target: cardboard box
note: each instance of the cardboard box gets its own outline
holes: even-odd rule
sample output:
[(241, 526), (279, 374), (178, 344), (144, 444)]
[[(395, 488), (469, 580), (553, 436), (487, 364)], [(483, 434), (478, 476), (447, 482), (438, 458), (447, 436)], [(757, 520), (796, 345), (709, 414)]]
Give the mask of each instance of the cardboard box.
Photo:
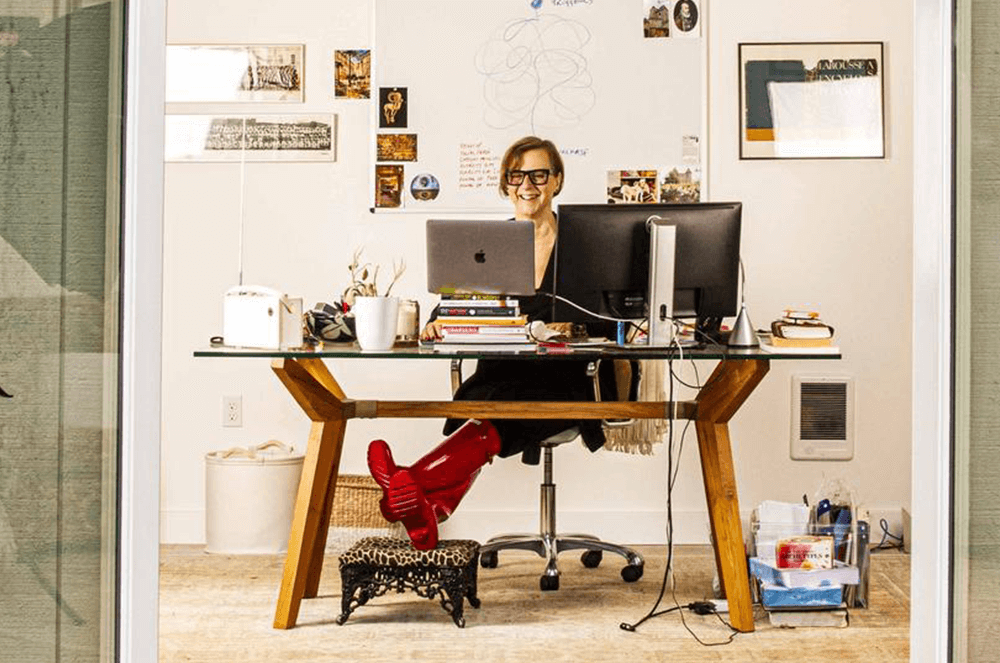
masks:
[(830, 569), (833, 565), (833, 536), (826, 536), (803, 535), (778, 540), (776, 547), (776, 567), (786, 569)]

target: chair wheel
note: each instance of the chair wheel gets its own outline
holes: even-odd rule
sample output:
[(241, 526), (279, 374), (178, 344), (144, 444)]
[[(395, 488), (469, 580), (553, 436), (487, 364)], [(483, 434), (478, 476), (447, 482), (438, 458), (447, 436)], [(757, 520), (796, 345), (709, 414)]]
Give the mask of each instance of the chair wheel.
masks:
[(540, 579), (540, 587), (541, 591), (555, 591), (559, 589), (559, 576), (542, 575)]
[(480, 565), (484, 568), (497, 568), (498, 564), (498, 553), (494, 551), (490, 552), (482, 553), (480, 557)]
[(642, 565), (627, 565), (621, 569), (621, 576), (625, 582), (634, 582), (638, 580), (642, 577), (644, 568)]
[(584, 552), (581, 556), (581, 563), (587, 568), (597, 568), (602, 561), (603, 555), (601, 550), (591, 550)]

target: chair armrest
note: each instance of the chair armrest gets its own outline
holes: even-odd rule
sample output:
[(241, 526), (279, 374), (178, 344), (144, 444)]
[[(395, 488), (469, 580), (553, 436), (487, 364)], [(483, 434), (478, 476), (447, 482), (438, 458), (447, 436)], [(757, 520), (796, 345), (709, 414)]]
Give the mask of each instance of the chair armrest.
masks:
[(450, 366), (450, 374), (452, 394), (454, 397), (462, 382), (462, 358), (451, 359)]

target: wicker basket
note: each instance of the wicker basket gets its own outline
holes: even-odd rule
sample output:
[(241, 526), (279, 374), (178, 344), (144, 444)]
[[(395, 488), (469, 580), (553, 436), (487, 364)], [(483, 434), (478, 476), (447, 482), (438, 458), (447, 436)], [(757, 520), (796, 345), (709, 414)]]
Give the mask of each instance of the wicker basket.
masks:
[(382, 491), (370, 476), (356, 475), (340, 475), (337, 480), (330, 525), (336, 527), (374, 529), (390, 529), (390, 524), (382, 516), (378, 505), (382, 495)]

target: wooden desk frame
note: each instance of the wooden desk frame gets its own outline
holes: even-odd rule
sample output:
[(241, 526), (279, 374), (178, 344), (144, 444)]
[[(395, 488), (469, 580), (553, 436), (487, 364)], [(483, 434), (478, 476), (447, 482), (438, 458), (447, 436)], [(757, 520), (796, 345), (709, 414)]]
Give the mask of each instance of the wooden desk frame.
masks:
[(302, 599), (317, 596), (347, 420), (355, 418), (401, 418), (560, 419), (688, 418), (695, 421), (717, 566), (722, 588), (728, 600), (731, 624), (744, 633), (755, 630), (728, 423), (770, 369), (767, 358), (745, 358), (721, 361), (697, 395), (695, 401), (682, 408), (668, 402), (503, 402), (481, 401), (356, 401), (348, 398), (321, 358), (307, 357), (272, 359), (272, 368), (312, 423), (298, 492), (273, 628), (284, 629), (295, 627)]

